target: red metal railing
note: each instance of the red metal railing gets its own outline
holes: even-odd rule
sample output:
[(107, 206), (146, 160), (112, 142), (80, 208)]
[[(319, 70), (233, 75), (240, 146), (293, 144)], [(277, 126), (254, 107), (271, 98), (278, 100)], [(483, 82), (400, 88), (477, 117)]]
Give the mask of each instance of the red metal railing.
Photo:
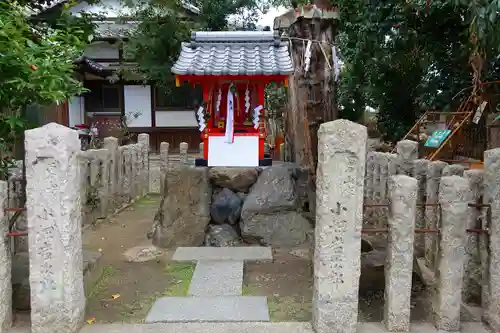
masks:
[[(4, 211), (6, 213), (11, 213), (22, 212), (26, 211), (26, 208), (5, 208)], [(26, 232), (13, 232), (10, 230), (9, 229), (8, 236), (13, 237), (27, 236), (28, 233)]]

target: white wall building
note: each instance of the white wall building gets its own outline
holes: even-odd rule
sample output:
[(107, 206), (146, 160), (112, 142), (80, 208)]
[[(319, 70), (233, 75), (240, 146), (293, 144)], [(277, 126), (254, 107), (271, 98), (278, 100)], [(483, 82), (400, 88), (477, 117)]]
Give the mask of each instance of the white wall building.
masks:
[[(90, 90), (83, 95), (73, 97), (68, 103), (68, 126), (83, 123), (95, 123), (99, 129), (102, 136), (115, 135), (119, 127), (121, 117), (126, 116), (129, 129), (133, 133), (147, 132), (151, 134), (152, 149), (157, 149), (161, 141), (169, 142), (173, 148), (179, 147), (179, 143), (184, 141), (189, 143), (190, 148), (197, 149), (200, 138), (194, 111), (198, 104), (202, 102), (201, 91), (188, 87), (180, 87), (167, 99), (162, 90), (153, 85), (144, 85), (136, 81), (126, 80), (110, 80), (117, 68), (135, 65), (124, 60), (121, 39), (126, 43), (123, 32), (134, 28), (135, 22), (117, 23), (117, 19), (124, 14), (132, 14), (131, 9), (122, 5), (120, 0), (102, 0), (99, 5), (90, 5), (86, 2), (82, 1), (71, 8), (72, 15), (78, 15), (82, 12), (97, 14), (104, 16), (105, 20), (97, 22), (98, 26), (94, 40), (86, 49), (84, 55), (84, 61), (91, 64), (99, 70), (85, 71), (82, 77), (85, 87)], [(183, 5), (189, 15), (199, 15), (199, 9), (185, 1)]]

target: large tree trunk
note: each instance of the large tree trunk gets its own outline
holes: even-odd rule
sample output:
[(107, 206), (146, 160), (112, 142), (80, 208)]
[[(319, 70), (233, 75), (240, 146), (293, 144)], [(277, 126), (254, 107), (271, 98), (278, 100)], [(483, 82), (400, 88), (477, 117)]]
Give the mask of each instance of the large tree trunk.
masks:
[[(315, 191), (315, 174), (317, 162), (317, 143), (318, 139), (317, 132), (321, 123), (337, 119), (337, 108), (336, 104), (334, 74), (332, 60), (332, 48), (336, 33), (336, 24), (337, 20), (332, 17), (332, 11), (325, 13), (316, 7), (311, 7), (304, 6), (301, 12), (305, 15), (298, 18), (291, 24), (289, 34), (292, 46), (291, 51), (295, 68), (294, 74), (289, 83), (289, 104), (285, 114), (285, 129), (286, 141), (289, 149), (288, 154), (294, 162), (308, 169), (311, 176), (311, 196)], [(308, 40), (312, 40), (310, 68), (305, 72), (305, 52)], [(311, 13), (315, 11), (315, 18), (307, 18), (312, 17)]]

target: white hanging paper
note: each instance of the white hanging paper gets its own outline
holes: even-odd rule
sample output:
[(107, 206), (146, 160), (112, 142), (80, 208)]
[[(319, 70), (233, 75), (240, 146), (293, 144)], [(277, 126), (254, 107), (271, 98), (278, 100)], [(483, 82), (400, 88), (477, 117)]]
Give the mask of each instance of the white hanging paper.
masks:
[(264, 106), (260, 105), (255, 108), (254, 109), (253, 113), (253, 117), (252, 121), (254, 126), (254, 129), (258, 129), (260, 124), (260, 113), (263, 109), (263, 107)]
[(203, 111), (204, 113), (204, 108), (205, 107), (201, 106), (198, 108), (197, 115), (198, 119), (199, 131), (202, 132), (206, 127), (204, 116)]
[(339, 59), (337, 55), (337, 52), (336, 47), (334, 44), (332, 47), (332, 59), (333, 63), (334, 75), (335, 81), (338, 81), (340, 74), (340, 66)]
[(305, 60), (304, 68), (305, 72), (308, 72), (310, 67), (311, 55), (311, 51), (312, 41), (310, 40), (308, 40), (304, 56)]
[(233, 143), (234, 141), (234, 102), (233, 93), (231, 92), (231, 88), (230, 86), (228, 90), (227, 101), (227, 111), (226, 120), (225, 141), (227, 143)]
[(248, 85), (247, 85), (245, 93), (245, 113), (248, 114), (251, 104), (250, 106), (250, 94), (249, 90)]
[(218, 120), (220, 113), (220, 107), (222, 95), (222, 91), (220, 86), (219, 88), (216, 104), (216, 114)]

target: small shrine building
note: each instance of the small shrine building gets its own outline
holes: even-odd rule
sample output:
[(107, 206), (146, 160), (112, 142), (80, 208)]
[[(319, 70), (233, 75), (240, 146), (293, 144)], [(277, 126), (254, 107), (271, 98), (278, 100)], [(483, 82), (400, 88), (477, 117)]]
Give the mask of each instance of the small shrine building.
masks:
[(201, 86), (203, 91), (203, 102), (197, 112), (198, 124), (204, 146), (203, 158), (195, 160), (197, 166), (214, 166), (245, 167), (270, 165), (273, 159), (264, 157), (264, 144), (266, 137), (264, 100), (265, 102), (264, 90), (266, 85), (273, 82), (288, 85), (288, 78), (294, 70), (289, 50), (289, 43), (281, 39), (277, 32), (263, 31), (235, 31), (233, 32), (192, 32), (191, 42), (184, 42), (178, 59), (171, 70), (176, 75), (176, 84), (179, 85), (183, 82)]

